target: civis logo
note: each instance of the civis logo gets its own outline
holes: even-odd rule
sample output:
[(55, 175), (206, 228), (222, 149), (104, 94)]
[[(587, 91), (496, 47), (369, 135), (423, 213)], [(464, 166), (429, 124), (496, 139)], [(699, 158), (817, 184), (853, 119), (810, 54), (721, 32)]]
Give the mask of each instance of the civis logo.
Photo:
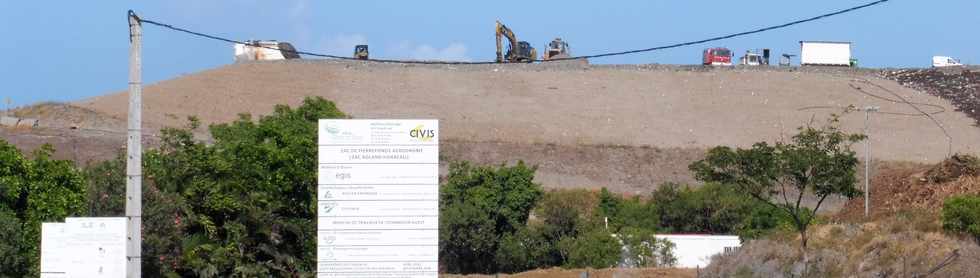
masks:
[(328, 124), (327, 123), (324, 127), (327, 132), (332, 135), (335, 135), (339, 133), (339, 128), (335, 126)]
[(431, 142), (436, 135), (435, 130), (431, 129), (425, 129), (424, 125), (419, 125), (410, 131), (410, 136), (415, 139), (424, 142)]

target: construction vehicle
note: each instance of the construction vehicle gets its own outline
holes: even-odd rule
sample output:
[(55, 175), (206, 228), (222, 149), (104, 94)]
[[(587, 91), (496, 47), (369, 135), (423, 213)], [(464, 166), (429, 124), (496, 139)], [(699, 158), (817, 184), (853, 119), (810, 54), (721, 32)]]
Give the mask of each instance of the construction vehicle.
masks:
[(570, 49), (568, 43), (564, 41), (560, 38), (556, 38), (549, 43), (543, 56), (543, 60), (559, 59), (564, 58), (571, 58)]
[(726, 66), (732, 66), (732, 53), (729, 49), (721, 47), (716, 47), (714, 48), (708, 48), (703, 51), (703, 65)]
[[(509, 63), (520, 62), (529, 63), (535, 60), (537, 56), (536, 50), (526, 41), (519, 41), (513, 31), (497, 20), (496, 25), (496, 62), (501, 63)], [(502, 38), (506, 38), (509, 42), (505, 56), (503, 52)]]
[(234, 44), (234, 53), (236, 62), (250, 61), (271, 60), (299, 59), (300, 57), (295, 48), (289, 42), (280, 42), (273, 40), (249, 40), (241, 44), (238, 43)]
[(369, 58), (369, 54), (368, 45), (356, 45), (354, 49), (354, 58), (361, 60), (368, 60)]
[(756, 66), (765, 65), (769, 65), (769, 61), (770, 51), (769, 49), (763, 49), (761, 54), (758, 53), (758, 50), (755, 52), (747, 50), (745, 55), (740, 58), (740, 65)]

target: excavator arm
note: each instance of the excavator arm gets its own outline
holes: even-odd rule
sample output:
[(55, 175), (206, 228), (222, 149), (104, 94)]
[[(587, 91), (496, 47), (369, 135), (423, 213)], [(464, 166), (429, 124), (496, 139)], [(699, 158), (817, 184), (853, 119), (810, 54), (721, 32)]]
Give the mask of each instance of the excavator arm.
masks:
[(509, 42), (509, 46), (512, 51), (516, 51), (517, 47), (517, 39), (515, 34), (507, 27), (503, 24), (497, 20), (496, 25), (496, 60), (498, 63), (502, 62), (506, 62), (509, 57), (504, 58), (502, 39), (504, 36)]

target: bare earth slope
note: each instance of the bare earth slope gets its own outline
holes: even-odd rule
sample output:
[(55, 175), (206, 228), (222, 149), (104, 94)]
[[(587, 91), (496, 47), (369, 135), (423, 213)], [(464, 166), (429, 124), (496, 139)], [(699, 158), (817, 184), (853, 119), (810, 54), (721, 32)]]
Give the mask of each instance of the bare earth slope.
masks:
[[(852, 80), (866, 78), (912, 101), (940, 105), (946, 112), (934, 115), (950, 131), (953, 152), (978, 152), (980, 131), (967, 116), (954, 110), (948, 102), (907, 88), (864, 72), (843, 70), (811, 71), (724, 69), (684, 69), (673, 67), (611, 67), (595, 66), (558, 68), (540, 65), (425, 66), (349, 63), (318, 61), (292, 61), (235, 64), (146, 86), (144, 90), (144, 118), (148, 127), (180, 124), (187, 115), (196, 115), (206, 122), (232, 121), (241, 112), (268, 114), (277, 103), (297, 104), (306, 96), (321, 96), (337, 102), (341, 109), (358, 118), (440, 118), (444, 139), (520, 143), (549, 143), (561, 145), (615, 145), (702, 149), (717, 145), (746, 146), (761, 140), (776, 140), (794, 132), (796, 127), (816, 116), (818, 120), (839, 109), (799, 109), (812, 106), (834, 107), (876, 105), (884, 112), (917, 113), (906, 104), (889, 102), (858, 93), (850, 85), (857, 85), (872, 93), (891, 98), (891, 94)], [(872, 117), (872, 141), (876, 157), (881, 159), (937, 162), (947, 155), (947, 139), (933, 122), (924, 117), (879, 114)], [(127, 97), (124, 92), (80, 101), (76, 105), (121, 118), (125, 118)], [(864, 125), (863, 111), (844, 116), (845, 128), (859, 133)], [(933, 107), (922, 107), (927, 111), (939, 111)]]

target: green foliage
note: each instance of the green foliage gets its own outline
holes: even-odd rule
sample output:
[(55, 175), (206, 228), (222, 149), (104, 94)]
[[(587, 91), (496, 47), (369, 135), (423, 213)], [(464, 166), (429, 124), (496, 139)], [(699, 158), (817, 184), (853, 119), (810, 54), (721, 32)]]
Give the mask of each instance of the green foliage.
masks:
[(56, 160), (51, 159), (52, 149), (50, 145), (44, 145), (33, 153), (33, 159), (27, 159), (13, 146), (0, 139), (0, 224), (11, 231), (4, 231), (0, 246), (2, 255), (13, 254), (18, 258), (0, 258), (0, 275), (11, 276), (39, 276), (39, 262), (40, 232), (42, 222), (63, 222), (65, 217), (80, 215), (84, 208), (85, 189), (82, 176), (70, 161)]
[[(494, 263), (498, 253), (499, 244), (505, 236), (512, 235), (526, 225), (530, 212), (542, 195), (541, 186), (533, 182), (535, 169), (520, 162), (514, 166), (502, 166), (497, 167), (475, 166), (465, 162), (451, 164), (446, 182), (442, 186), (440, 194), (440, 257), (451, 273), (495, 273), (499, 267)], [(504, 250), (501, 256), (507, 257), (514, 256), (510, 250)], [(515, 239), (511, 239), (509, 244), (516, 244)], [(515, 264), (512, 268), (518, 268), (521, 264)]]
[[(730, 186), (758, 200), (785, 212), (793, 221), (794, 227), (801, 235), (801, 245), (804, 249), (807, 243), (806, 230), (814, 219), (815, 213), (826, 198), (832, 195), (838, 195), (850, 198), (860, 195), (860, 191), (854, 186), (856, 181), (855, 171), (858, 161), (850, 147), (853, 143), (865, 139), (863, 135), (845, 133), (839, 130), (837, 115), (826, 125), (820, 128), (814, 128), (810, 126), (801, 127), (799, 133), (793, 136), (790, 143), (781, 142), (771, 145), (764, 142), (756, 143), (749, 149), (722, 147), (711, 148), (704, 159), (691, 164), (690, 168), (698, 180)], [(818, 201), (812, 210), (801, 205), (805, 194), (812, 194)]]
[(605, 188), (602, 188), (599, 195), (599, 204), (598, 210), (599, 216), (606, 218), (610, 231), (615, 232), (626, 227), (632, 227), (657, 231), (660, 227), (660, 219), (654, 202), (644, 201), (638, 197), (628, 198), (624, 198), (619, 195), (614, 195)]
[(777, 227), (785, 218), (783, 214), (765, 203), (737, 191), (733, 187), (710, 183), (696, 188), (670, 183), (659, 186), (646, 200), (637, 197), (625, 198), (613, 194), (604, 189), (599, 194), (598, 214), (608, 218), (610, 231), (619, 233), (623, 228), (635, 228), (666, 233), (738, 234), (746, 238), (753, 238)]
[(96, 163), (88, 166), (83, 170), (83, 174), (87, 183), (87, 194), (88, 216), (95, 217), (116, 217), (125, 215), (125, 195), (126, 183), (125, 160), (122, 154), (115, 159)]
[[(323, 118), (345, 118), (333, 103), (320, 98), (307, 98), (300, 107), (277, 106), (272, 114), (255, 121), (248, 115), (241, 115), (238, 121), (211, 126), (210, 130), (214, 141), (208, 144), (195, 141), (192, 131), (200, 125), (196, 118), (190, 118), (187, 128), (168, 128), (163, 130), (161, 148), (145, 152), (144, 159), (143, 270), (148, 277), (227, 277), (308, 276), (315, 270), (316, 173), (309, 169), (316, 169), (316, 122)], [(89, 214), (95, 216), (121, 215), (124, 211), (125, 161), (120, 158), (87, 167)]]
[(13, 212), (8, 210), (0, 210), (0, 241), (0, 277), (21, 277), (30, 276), (28, 271), (32, 268), (28, 259), (29, 257), (25, 256), (24, 251), (27, 245), (21, 229), (21, 222)]
[(542, 223), (542, 227), (548, 238), (556, 240), (565, 237), (575, 237), (579, 231), (590, 230), (599, 226), (597, 222), (593, 217), (597, 199), (594, 193), (588, 191), (583, 189), (572, 189), (570, 190), (554, 190), (547, 192), (539, 202), (534, 210), (534, 214)]
[(623, 253), (621, 266), (636, 268), (645, 267), (672, 267), (677, 264), (677, 259), (673, 252), (675, 247), (673, 243), (665, 239), (657, 239), (653, 231), (645, 229), (629, 227), (621, 230), (618, 236), (623, 245)]
[(980, 245), (980, 196), (957, 196), (948, 198), (943, 204), (942, 213), (942, 225), (945, 230), (956, 233), (961, 233), (969, 235)]
[(735, 226), (735, 232), (743, 242), (750, 239), (756, 239), (770, 234), (774, 231), (781, 230), (785, 227), (793, 227), (792, 220), (785, 212), (774, 207), (759, 203), (757, 200), (751, 200), (760, 204), (751, 208), (747, 215), (743, 217), (741, 221)]
[[(170, 235), (161, 233), (153, 240), (161, 245), (151, 246), (155, 253), (147, 255), (160, 258), (155, 266), (167, 273), (205, 277), (248, 276), (293, 276), (315, 270), (316, 173), (317, 150), (315, 138), (318, 119), (345, 117), (333, 103), (320, 98), (307, 98), (299, 108), (278, 105), (272, 114), (255, 121), (248, 115), (243, 115), (235, 122), (210, 126), (214, 141), (211, 145), (195, 142), (189, 129), (168, 129), (164, 131), (163, 145), (160, 150), (149, 152), (146, 158), (147, 170), (154, 192), (150, 197), (163, 202), (152, 209), (160, 212), (152, 224), (165, 231), (183, 234), (176, 242)], [(197, 126), (196, 119), (190, 119), (190, 129)]]
[(660, 219), (662, 229), (674, 233), (734, 234), (757, 234), (775, 227), (778, 223), (780, 214), (764, 203), (738, 192), (734, 188), (714, 183), (708, 183), (698, 188), (684, 187), (674, 184), (664, 184), (651, 194), (652, 203), (657, 204), (656, 213)]
[(571, 268), (582, 268), (586, 267), (597, 268), (607, 268), (616, 266), (621, 258), (622, 244), (614, 237), (609, 232), (601, 230), (596, 230), (584, 233), (574, 238), (564, 238), (558, 242), (558, 247), (565, 260), (564, 266)]
[(561, 265), (561, 258), (557, 246), (544, 230), (542, 225), (527, 224), (529, 225), (512, 234), (504, 235), (500, 242), (495, 259), (499, 272), (508, 273), (515, 273), (537, 268), (546, 268)]

